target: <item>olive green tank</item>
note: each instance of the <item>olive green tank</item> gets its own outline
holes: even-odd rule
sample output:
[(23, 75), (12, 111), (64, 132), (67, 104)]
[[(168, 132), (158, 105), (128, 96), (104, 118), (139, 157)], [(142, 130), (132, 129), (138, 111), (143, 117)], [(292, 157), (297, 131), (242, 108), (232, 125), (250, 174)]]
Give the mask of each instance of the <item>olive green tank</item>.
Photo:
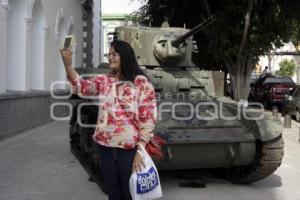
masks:
[[(159, 28), (135, 26), (125, 26), (117, 27), (115, 33), (116, 38), (130, 43), (134, 50), (139, 64), (150, 79), (156, 91), (158, 107), (158, 119), (154, 133), (167, 140), (167, 144), (163, 146), (164, 160), (155, 161), (159, 170), (214, 168), (218, 170), (223, 177), (235, 183), (249, 183), (260, 180), (270, 175), (280, 166), (283, 155), (282, 126), (279, 120), (268, 114), (259, 113), (256, 109), (252, 109), (244, 104), (236, 102), (224, 96), (224, 73), (219, 71), (208, 71), (200, 70), (192, 61), (192, 53), (197, 51), (192, 36), (210, 23), (214, 18), (210, 18), (191, 30), (183, 28), (168, 27), (166, 22)], [(85, 164), (97, 182), (101, 184), (101, 172), (98, 167), (98, 160), (92, 139), (93, 129), (80, 127), (77, 122), (76, 117), (77, 108), (75, 106), (70, 124), (70, 135), (72, 148)], [(85, 106), (81, 111), (81, 119), (87, 123), (95, 123), (98, 111), (96, 106)], [(106, 73), (110, 71), (106, 64), (97, 68), (86, 68), (78, 69), (78, 73)], [(198, 49), (200, 53), (206, 49)], [(88, 100), (79, 100), (80, 103)]]

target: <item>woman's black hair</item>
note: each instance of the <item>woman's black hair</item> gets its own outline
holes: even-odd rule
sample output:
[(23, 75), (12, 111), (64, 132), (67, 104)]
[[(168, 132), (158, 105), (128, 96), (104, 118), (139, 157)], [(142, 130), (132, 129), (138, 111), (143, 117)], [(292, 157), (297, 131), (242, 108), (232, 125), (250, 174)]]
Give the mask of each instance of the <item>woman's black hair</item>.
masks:
[(143, 71), (139, 66), (133, 49), (127, 42), (120, 40), (115, 40), (111, 43), (111, 47), (113, 47), (116, 52), (119, 53), (121, 60), (121, 72), (123, 76), (123, 80), (134, 82), (136, 76), (139, 75), (143, 75), (147, 77), (148, 78)]

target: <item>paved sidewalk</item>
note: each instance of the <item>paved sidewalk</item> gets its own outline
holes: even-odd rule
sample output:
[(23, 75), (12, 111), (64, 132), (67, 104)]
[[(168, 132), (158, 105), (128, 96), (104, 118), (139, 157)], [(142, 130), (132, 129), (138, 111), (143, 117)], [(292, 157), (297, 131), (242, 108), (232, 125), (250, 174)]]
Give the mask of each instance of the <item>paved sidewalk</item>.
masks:
[[(43, 126), (2, 141), (0, 141), (0, 200), (96, 200), (107, 199), (95, 183), (88, 181), (88, 175), (69, 150), (68, 127), (67, 122), (53, 122)], [(279, 169), (271, 176), (259, 182), (249, 185), (235, 185), (219, 179), (209, 174), (204, 174), (203, 178), (206, 184), (206, 188), (187, 188), (179, 187), (178, 184), (182, 181), (172, 175), (164, 175), (161, 177), (163, 187), (164, 199), (169, 200), (278, 200), (300, 200), (300, 143), (298, 142), (299, 124), (293, 121), (291, 129), (284, 129), (285, 153), (283, 163)]]
[(69, 147), (68, 130), (67, 122), (53, 122), (40, 127), (0, 142), (0, 200), (88, 200), (105, 199), (105, 195), (101, 192), (96, 184), (88, 181), (88, 175), (70, 151)]

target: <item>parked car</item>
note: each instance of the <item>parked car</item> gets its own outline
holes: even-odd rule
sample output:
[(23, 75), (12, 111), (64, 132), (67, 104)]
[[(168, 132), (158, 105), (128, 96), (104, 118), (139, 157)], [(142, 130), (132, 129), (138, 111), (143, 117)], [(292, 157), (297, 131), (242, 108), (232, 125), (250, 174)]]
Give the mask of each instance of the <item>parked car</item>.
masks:
[(300, 87), (298, 84), (289, 94), (285, 95), (283, 108), (282, 113), (285, 114), (290, 114), (293, 116), (295, 116), (297, 122), (298, 121), (299, 123), (300, 119)]
[(293, 80), (289, 77), (279, 77), (269, 74), (265, 74), (264, 76), (260, 76), (255, 83), (254, 83), (250, 85), (251, 89), (250, 91), (249, 100), (263, 103), (263, 104), (265, 108), (269, 108), (274, 105), (278, 106), (280, 108), (282, 107), (284, 99), (284, 96), (290, 92), (296, 85)]

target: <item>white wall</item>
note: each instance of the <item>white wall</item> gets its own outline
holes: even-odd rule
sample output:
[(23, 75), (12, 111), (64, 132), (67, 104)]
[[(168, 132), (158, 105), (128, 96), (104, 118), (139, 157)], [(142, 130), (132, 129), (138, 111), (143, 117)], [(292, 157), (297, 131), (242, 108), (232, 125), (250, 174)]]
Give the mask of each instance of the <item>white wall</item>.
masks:
[(43, 27), (45, 27), (45, 23), (44, 8), (42, 4), (41, 0), (36, 0), (33, 6), (32, 15), (32, 22), (30, 34), (30, 39), (29, 37), (30, 43), (28, 51), (32, 53), (31, 54), (29, 58), (29, 63), (28, 61), (29, 66), (27, 70), (27, 71), (31, 73), (27, 75), (27, 76), (29, 83), (29, 88), (32, 89), (43, 90), (45, 87), (45, 68), (41, 66), (45, 66), (44, 60), (45, 42), (44, 31)]
[[(45, 76), (46, 85), (45, 89), (49, 89), (51, 82), (55, 80), (66, 80), (66, 76), (60, 54), (59, 50), (63, 45), (63, 41), (67, 31), (67, 28), (70, 17), (73, 17), (73, 29), (76, 36), (76, 44), (74, 52), (75, 60), (74, 66), (79, 67), (81, 66), (82, 58), (82, 26), (83, 28), (82, 15), (80, 1), (76, 0), (44, 0), (47, 12), (45, 12), (46, 24), (49, 28), (47, 37), (45, 41), (45, 70), (46, 78)], [(56, 24), (57, 15), (60, 10), (62, 10), (63, 14), (59, 24)], [(55, 29), (60, 23), (58, 38), (56, 36)]]
[(8, 14), (7, 19), (7, 28), (1, 30), (7, 30), (7, 45), (6, 49), (7, 53), (7, 88), (10, 90), (25, 90), (28, 86), (26, 79), (26, 39), (27, 35), (26, 30), (28, 24), (26, 20), (27, 15), (26, 14), (27, 10), (26, 9), (26, 1), (12, 0), (10, 2), (12, 7)]
[[(74, 66), (81, 66), (82, 60), (82, 14), (81, 5), (79, 0), (0, 0), (1, 5), (0, 20), (0, 92), (4, 92), (7, 90), (26, 90), (33, 89), (46, 90), (50, 89), (50, 84), (56, 80), (65, 80), (66, 75), (62, 63), (59, 51), (68, 26), (72, 25), (71, 28), (76, 35), (76, 43), (74, 59)], [(61, 18), (62, 23), (58, 33), (55, 32), (57, 26), (56, 22), (57, 14), (61, 10), (64, 12)], [(73, 24), (68, 23), (72, 17)], [(9, 5), (4, 4), (8, 1)], [(58, 34), (59, 38), (55, 38)]]

